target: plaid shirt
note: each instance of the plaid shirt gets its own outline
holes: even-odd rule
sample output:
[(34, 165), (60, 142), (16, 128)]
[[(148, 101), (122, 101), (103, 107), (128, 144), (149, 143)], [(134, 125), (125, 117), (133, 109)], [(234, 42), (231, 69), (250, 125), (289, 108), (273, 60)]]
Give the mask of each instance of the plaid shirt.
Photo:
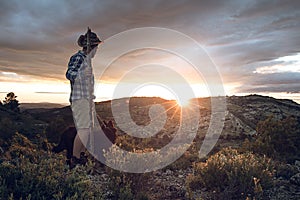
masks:
[[(69, 81), (70, 79), (71, 88), (71, 92), (69, 100), (71, 103), (75, 100), (82, 99), (89, 99), (90, 95), (94, 100), (94, 94), (93, 96), (94, 90), (94, 78), (93, 74), (91, 80), (87, 77), (85, 75), (84, 71), (88, 66), (86, 59), (86, 55), (81, 51), (79, 51), (71, 57), (69, 62), (68, 64), (68, 68), (66, 73), (66, 77)], [(91, 90), (93, 90), (89, 92), (89, 81), (91, 81), (91, 86), (92, 84)]]

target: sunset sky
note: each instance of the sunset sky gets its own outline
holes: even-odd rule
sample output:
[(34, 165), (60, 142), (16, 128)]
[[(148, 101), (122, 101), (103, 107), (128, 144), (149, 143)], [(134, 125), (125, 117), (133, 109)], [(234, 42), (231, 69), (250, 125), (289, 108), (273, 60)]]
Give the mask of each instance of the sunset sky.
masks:
[[(185, 0), (117, 1), (82, 1), (38, 0), (34, 1), (0, 0), (0, 100), (4, 100), (5, 94), (11, 91), (15, 92), (20, 102), (35, 102), (68, 103), (70, 89), (69, 82), (64, 78), (70, 56), (79, 50), (77, 39), (80, 35), (85, 33), (88, 26), (104, 40), (104, 45), (100, 47), (93, 61), (95, 72), (102, 67), (101, 52), (105, 53), (105, 45), (109, 45), (110, 39), (115, 35), (134, 28), (151, 27), (160, 27), (174, 30), (184, 34), (198, 42), (212, 60), (219, 72), (227, 95), (237, 95), (258, 94), (290, 99), (300, 103), (300, 1), (294, 0), (219, 0), (189, 1)], [(101, 77), (95, 77), (98, 84), (96, 88), (97, 101), (110, 99), (115, 89), (116, 83), (120, 82), (124, 85), (130, 85), (141, 84), (145, 81), (152, 84), (140, 85), (130, 94), (136, 96), (159, 96), (170, 99), (176, 96), (165, 87), (159, 81), (180, 87), (176, 78), (178, 74), (187, 78), (196, 96), (210, 96), (205, 85), (205, 77), (201, 77), (194, 73), (184, 60), (167, 52), (153, 49), (143, 49), (136, 51), (130, 52), (117, 60)], [(185, 49), (192, 54), (192, 47), (170, 38), (170, 43), (174, 49)], [(132, 65), (141, 66), (121, 80), (120, 76)], [(119, 44), (116, 48), (126, 45), (125, 41)], [(107, 54), (115, 50), (110, 48)], [(150, 63), (152, 66), (142, 66)], [(172, 74), (173, 68), (177, 73)]]

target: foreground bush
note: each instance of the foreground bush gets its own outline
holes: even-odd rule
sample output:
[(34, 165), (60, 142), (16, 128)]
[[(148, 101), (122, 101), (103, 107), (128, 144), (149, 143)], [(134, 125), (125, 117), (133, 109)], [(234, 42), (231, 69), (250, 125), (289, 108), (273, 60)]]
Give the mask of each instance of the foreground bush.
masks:
[(235, 149), (227, 148), (210, 157), (205, 163), (198, 163), (194, 164), (194, 174), (187, 178), (187, 188), (191, 197), (205, 187), (210, 193), (211, 198), (216, 199), (245, 199), (250, 196), (251, 197), (262, 198), (264, 195), (264, 190), (272, 187), (272, 179), (274, 172), (274, 168), (271, 162), (271, 160), (265, 157), (260, 157), (250, 153), (239, 154)]
[(284, 161), (291, 163), (295, 163), (293, 162), (300, 159), (300, 125), (294, 117), (288, 117), (282, 120), (278, 120), (273, 117), (270, 117), (264, 121), (259, 122), (257, 126), (257, 132), (258, 134), (256, 139), (255, 137), (255, 141), (250, 144), (250, 150), (256, 153), (260, 154), (264, 154), (268, 156), (277, 160)]
[[(112, 192), (111, 199), (116, 199), (129, 200), (133, 199), (140, 200), (147, 200), (148, 197), (146, 189), (150, 177), (150, 173), (128, 173), (108, 168), (107, 167), (107, 172), (110, 178), (108, 186), (109, 190)], [(153, 149), (135, 150), (126, 157), (122, 155), (120, 149), (115, 145), (113, 145), (108, 152), (105, 153), (106, 161), (112, 165), (122, 166), (126, 169), (132, 167), (131, 163), (135, 163), (134, 167), (138, 167), (146, 165), (145, 163), (154, 162), (154, 160), (143, 160), (143, 162), (139, 161), (138, 158), (142, 158), (142, 153), (152, 152)], [(141, 154), (141, 157), (134, 157), (133, 153)], [(126, 159), (133, 160), (132, 162), (127, 162), (129, 161)], [(159, 158), (156, 162), (160, 162)]]
[[(133, 199), (138, 200), (142, 200), (148, 199), (148, 192), (147, 187), (151, 187), (149, 185), (149, 181), (152, 175), (153, 166), (163, 166), (166, 161), (174, 159), (180, 155), (182, 151), (188, 147), (188, 144), (183, 144), (179, 147), (176, 146), (170, 147), (169, 151), (164, 152), (160, 152), (160, 150), (156, 150), (156, 151), (152, 148), (145, 148), (141, 150), (134, 149), (132, 152), (128, 152), (128, 154), (124, 154), (118, 146), (114, 145), (107, 151), (104, 155), (109, 166), (118, 166), (125, 171), (129, 169), (134, 172), (142, 172), (139, 170), (144, 169), (145, 173), (128, 173), (110, 169), (107, 170), (109, 177), (110, 177), (109, 190), (112, 191), (112, 195), (113, 199), (118, 199), (129, 200)], [(183, 166), (187, 165), (185, 160), (182, 165)]]
[(65, 160), (63, 155), (54, 155), (36, 148), (37, 146), (33, 144), (25, 137), (19, 134), (16, 134), (13, 139), (11, 146), (5, 154), (1, 156), (0, 171), (0, 199), (29, 199), (34, 200), (47, 199), (101, 199), (101, 191), (94, 185), (92, 183), (85, 169), (80, 167), (73, 170), (69, 171), (63, 160)]

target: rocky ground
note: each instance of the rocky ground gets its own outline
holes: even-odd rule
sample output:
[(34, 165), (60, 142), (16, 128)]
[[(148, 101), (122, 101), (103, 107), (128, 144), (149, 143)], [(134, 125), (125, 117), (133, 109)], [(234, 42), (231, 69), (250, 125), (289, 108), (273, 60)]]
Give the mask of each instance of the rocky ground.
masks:
[[(160, 170), (153, 172), (147, 181), (148, 183), (145, 189), (150, 200), (155, 200), (159, 199), (168, 200), (179, 200), (198, 199), (209, 200), (209, 191), (205, 188), (202, 189), (192, 194), (194, 196), (189, 196), (188, 192), (186, 188), (186, 179), (188, 175), (193, 173), (192, 168), (188, 168), (183, 170)], [(298, 160), (295, 165), (287, 165), (287, 167), (291, 167), (297, 170), (289, 177), (285, 177), (279, 176), (274, 180), (275, 184), (271, 190), (265, 191), (267, 199), (274, 200), (300, 200), (300, 163)], [(106, 171), (102, 169), (97, 171), (95, 174), (90, 176), (90, 177), (97, 186), (102, 188), (106, 188), (105, 197), (106, 195), (107, 200), (111, 199), (111, 191), (107, 190), (107, 185), (109, 182), (109, 175), (105, 172)]]
[(270, 199), (275, 200), (289, 199), (290, 200), (299, 200), (300, 198), (300, 161), (296, 161), (294, 165), (286, 165), (286, 167), (293, 168), (295, 169), (294, 173), (287, 177), (280, 176), (276, 177), (275, 181), (275, 186), (269, 191), (268, 191)]

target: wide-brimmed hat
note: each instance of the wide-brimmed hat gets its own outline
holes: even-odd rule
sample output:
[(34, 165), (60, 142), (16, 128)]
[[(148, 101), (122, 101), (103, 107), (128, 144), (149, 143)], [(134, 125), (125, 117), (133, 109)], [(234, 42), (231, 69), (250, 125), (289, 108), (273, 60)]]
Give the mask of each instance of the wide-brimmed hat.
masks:
[(97, 45), (102, 42), (98, 37), (96, 33), (89, 31), (84, 35), (80, 35), (80, 37), (79, 37), (77, 42), (80, 47), (87, 47), (87, 37), (89, 36), (90, 41), (90, 45), (93, 46)]

